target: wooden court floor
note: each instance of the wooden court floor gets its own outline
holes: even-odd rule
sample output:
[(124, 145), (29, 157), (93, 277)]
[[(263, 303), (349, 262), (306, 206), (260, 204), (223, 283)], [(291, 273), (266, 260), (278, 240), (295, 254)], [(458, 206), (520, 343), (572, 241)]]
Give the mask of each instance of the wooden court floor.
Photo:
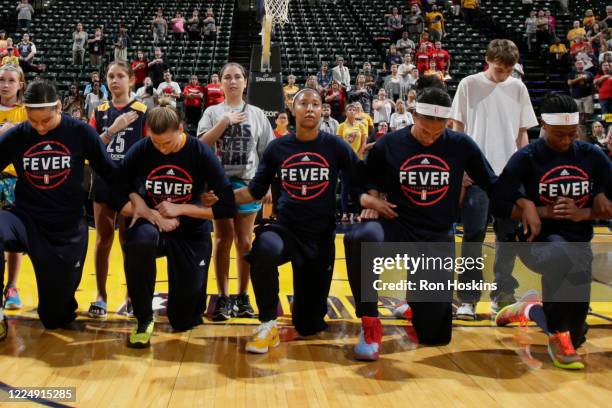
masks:
[[(160, 259), (155, 307), (160, 314), (150, 350), (135, 350), (125, 347), (126, 337), (134, 322), (113, 312), (122, 304), (125, 288), (119, 247), (113, 248), (111, 275), (109, 279), (109, 318), (104, 321), (93, 321), (84, 314), (95, 293), (95, 278), (90, 250), (78, 296), (81, 314), (73, 330), (45, 331), (36, 317), (36, 287), (30, 262), (26, 260), (18, 285), (24, 306), (21, 311), (9, 312), (10, 336), (0, 344), (0, 397), (20, 387), (76, 387), (76, 402), (55, 403), (51, 401), (9, 403), (0, 401), (0, 406), (142, 407), (359, 407), (536, 406), (607, 407), (612, 399), (612, 303), (593, 303), (587, 344), (580, 351), (588, 367), (582, 372), (569, 372), (553, 368), (546, 351), (546, 338), (535, 326), (524, 329), (494, 327), (488, 317), (489, 303), (482, 301), (478, 309), (481, 319), (476, 322), (455, 322), (452, 343), (443, 347), (418, 347), (405, 333), (406, 322), (391, 317), (390, 306), (395, 300), (385, 297), (381, 300), (380, 310), (384, 326), (383, 350), (379, 362), (363, 363), (352, 360), (352, 349), (359, 332), (348, 284), (341, 236), (338, 236), (335, 272), (329, 303), (329, 331), (307, 339), (295, 339), (290, 326), (289, 305), (291, 290), (290, 266), (281, 267), (282, 344), (267, 355), (251, 355), (244, 352), (244, 344), (258, 322), (253, 319), (236, 319), (228, 323), (214, 323), (208, 320), (204, 325), (185, 333), (173, 333), (163, 316), (166, 285), (165, 261)], [(540, 286), (535, 274), (532, 281), (523, 282), (519, 292)], [(609, 281), (593, 284), (593, 292), (610, 290)], [(610, 231), (601, 231), (596, 240), (612, 242)], [(209, 293), (217, 291), (212, 269), (209, 275)], [(90, 248), (95, 235), (90, 232)]]

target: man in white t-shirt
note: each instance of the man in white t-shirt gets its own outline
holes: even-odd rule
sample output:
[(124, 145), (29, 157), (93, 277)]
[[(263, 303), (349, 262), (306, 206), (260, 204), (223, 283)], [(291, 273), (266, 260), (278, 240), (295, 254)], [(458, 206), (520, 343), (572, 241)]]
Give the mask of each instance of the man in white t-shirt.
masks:
[[(464, 78), (459, 84), (453, 101), (451, 116), (454, 130), (464, 132), (473, 138), (483, 152), (496, 174), (499, 175), (512, 155), (520, 148), (528, 144), (527, 130), (538, 124), (526, 86), (518, 79), (511, 77), (514, 65), (518, 62), (519, 50), (511, 40), (497, 39), (489, 43), (486, 54), (487, 70)], [(516, 235), (517, 223), (507, 219), (494, 218), (494, 227), (496, 238), (496, 249), (494, 272), (497, 289), (491, 293), (493, 314), (508, 303), (514, 303), (514, 291), (518, 286), (518, 282), (511, 276), (516, 256), (508, 245), (499, 245), (505, 242), (514, 242)], [(482, 256), (482, 243), (485, 237), (488, 219), (489, 200), (485, 192), (465, 175), (464, 185), (467, 189), (463, 203), (461, 216), (464, 230), (463, 242), (470, 243), (462, 246), (462, 256), (476, 258)], [(475, 309), (481, 295), (480, 291), (457, 291), (461, 304), (457, 311), (457, 319), (472, 320), (476, 318)], [(482, 270), (476, 268), (459, 275), (460, 282), (482, 281)]]
[(170, 99), (173, 107), (176, 107), (176, 103), (177, 99), (181, 97), (181, 89), (178, 83), (172, 81), (172, 73), (168, 70), (164, 72), (164, 82), (160, 83), (157, 89), (158, 93), (160, 97), (166, 97)]
[(381, 122), (389, 122), (390, 118), (395, 106), (393, 101), (387, 97), (387, 94), (384, 88), (380, 88), (378, 93), (378, 97), (373, 100), (373, 110), (374, 114), (373, 121), (376, 126)]

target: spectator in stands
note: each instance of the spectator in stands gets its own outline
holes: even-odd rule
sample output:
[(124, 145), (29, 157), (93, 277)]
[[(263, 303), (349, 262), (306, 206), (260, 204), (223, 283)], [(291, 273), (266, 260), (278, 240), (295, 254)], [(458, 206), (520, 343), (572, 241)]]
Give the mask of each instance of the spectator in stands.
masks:
[(347, 92), (351, 90), (351, 78), (349, 69), (344, 65), (344, 58), (339, 56), (336, 59), (336, 65), (331, 71), (333, 80), (338, 82)]
[(419, 38), (420, 34), (424, 31), (425, 20), (420, 11), (418, 6), (412, 6), (409, 13), (406, 17), (406, 24), (407, 30), (412, 38)]
[(578, 21), (574, 21), (573, 26), (573, 28), (568, 32), (567, 36), (567, 40), (570, 41), (570, 47), (574, 45), (576, 39), (579, 38), (584, 38), (586, 37), (586, 33), (585, 29), (580, 26), (580, 22)]
[(598, 57), (602, 44), (606, 43), (606, 39), (604, 33), (602, 32), (598, 23), (594, 23), (589, 30), (586, 37), (587, 40), (591, 46), (592, 49), (595, 56)]
[(593, 114), (594, 109), (594, 105), (592, 93), (593, 81), (593, 76), (590, 72), (585, 70), (585, 66), (583, 61), (580, 60), (575, 62), (575, 72), (570, 73), (569, 78), (567, 82), (570, 88), (570, 92), (577, 104), (581, 115), (581, 123), (585, 123), (586, 117)]
[(336, 136), (337, 129), (339, 125), (339, 122), (331, 116), (332, 111), (331, 110), (331, 105), (325, 102), (322, 106), (322, 114), (319, 127), (320, 131), (328, 133)]
[(105, 40), (102, 35), (102, 31), (100, 28), (96, 28), (93, 38), (88, 40), (88, 46), (90, 61), (90, 65), (99, 68), (103, 65), (103, 58), (106, 48)]
[(114, 45), (114, 55), (115, 61), (127, 61), (128, 51), (131, 41), (126, 28), (123, 24), (120, 24), (118, 33), (115, 38)]
[(82, 108), (84, 103), (83, 99), (79, 94), (77, 85), (78, 84), (74, 83), (70, 86), (68, 95), (64, 99), (62, 105), (62, 110), (67, 114), (72, 116), (73, 112), (76, 110), (82, 111)]
[(396, 63), (391, 66), (391, 72), (385, 79), (383, 85), (387, 95), (391, 100), (404, 99), (406, 95), (408, 90), (405, 86), (405, 83), (402, 77), (399, 75), (398, 66)]
[(164, 79), (164, 82), (160, 83), (157, 89), (159, 95), (165, 97), (169, 98), (173, 107), (176, 107), (177, 99), (179, 99), (181, 95), (181, 89), (178, 83), (174, 82), (170, 70), (166, 70), (163, 75)]
[(567, 60), (568, 51), (564, 43), (562, 43), (560, 37), (555, 37), (552, 44), (549, 48), (549, 64), (555, 64), (559, 62), (565, 63)]
[(85, 48), (85, 44), (88, 38), (87, 34), (84, 30), (82, 23), (78, 22), (76, 26), (75, 30), (72, 34), (73, 43), (72, 48), (73, 61), (73, 65), (82, 66), (84, 63)]
[(424, 31), (421, 35), (418, 46), (420, 49), (422, 45), (423, 46), (424, 46), (427, 52), (431, 53), (435, 49), (434, 45), (430, 40), (429, 33)]
[(590, 71), (592, 74), (596, 74), (596, 68), (594, 65), (594, 56), (592, 48), (588, 42), (580, 38), (577, 38), (575, 43), (570, 52), (573, 57), (575, 61), (583, 61), (585, 65), (584, 68), (586, 71)]
[(599, 50), (601, 51), (599, 55), (598, 61), (600, 66), (604, 61), (608, 62), (612, 62), (612, 51), (609, 51), (609, 49), (606, 43), (604, 43), (606, 42), (602, 43), (602, 48)]
[(378, 130), (375, 135), (375, 140), (377, 140), (381, 137), (388, 133), (388, 123), (383, 121), (384, 122), (380, 122), (378, 126)]
[(445, 30), (444, 19), (443, 15), (438, 9), (438, 5), (432, 4), (430, 12), (426, 13), (426, 19), (428, 27), (430, 37), (434, 42), (439, 41), (443, 38), (445, 34)]
[(143, 51), (139, 50), (137, 52), (136, 59), (132, 61), (131, 66), (134, 73), (135, 81), (134, 88), (138, 89), (143, 86), (144, 80), (148, 75), (148, 62)]
[(291, 133), (288, 128), (289, 121), (288, 114), (282, 111), (276, 115), (275, 123), (276, 127), (273, 131), (276, 138), (279, 138), (286, 135)]
[(31, 42), (29, 34), (24, 33), (21, 41), (17, 46), (17, 50), (19, 51), (19, 64), (24, 72), (45, 72), (46, 68), (44, 65), (37, 65), (33, 63), (34, 57), (37, 51), (35, 44)]
[(225, 98), (224, 92), (221, 84), (219, 78), (218, 74), (212, 74), (210, 82), (206, 87), (206, 108), (216, 105), (220, 103), (224, 102)]
[(200, 85), (197, 75), (192, 75), (189, 84), (185, 87), (183, 91), (185, 111), (185, 117), (187, 124), (197, 129), (197, 125), (202, 115), (202, 108), (204, 104), (206, 89)]
[(9, 46), (8, 48), (7, 46), (7, 55), (4, 56), (1, 61), (0, 66), (7, 65), (12, 65), (19, 66), (19, 57), (15, 55), (15, 49), (13, 46)]
[(435, 48), (432, 54), (432, 58), (436, 65), (436, 69), (441, 72), (445, 75), (450, 72), (451, 62), (450, 54), (444, 49), (443, 49), (441, 41), (435, 41)]
[(400, 15), (397, 7), (393, 7), (391, 14), (387, 18), (387, 29), (391, 38), (391, 42), (396, 42), (401, 36), (404, 28), (402, 16)]
[(392, 65), (399, 65), (403, 63), (402, 57), (397, 51), (397, 50), (396, 46), (392, 44), (389, 49), (388, 53), (385, 59), (383, 66), (383, 71), (388, 72), (390, 71)]
[(585, 12), (585, 16), (582, 23), (585, 29), (587, 30), (591, 28), (591, 27), (597, 20), (596, 16), (594, 14), (592, 9), (587, 9)]
[(171, 27), (174, 38), (178, 41), (184, 39), (185, 29), (185, 20), (181, 12), (177, 11), (174, 18), (171, 21)]
[(408, 89), (414, 89), (416, 88), (416, 84), (419, 79), (420, 75), (419, 69), (415, 67), (411, 72), (411, 73), (408, 78), (407, 85), (406, 85)]
[(331, 115), (340, 122), (344, 120), (345, 107), (346, 103), (346, 92), (338, 81), (333, 80), (325, 98), (325, 102), (331, 106)]
[(158, 95), (157, 91), (153, 85), (152, 81), (150, 77), (146, 77), (144, 81), (143, 86), (137, 90), (136, 95), (139, 100), (147, 106), (147, 112), (154, 108), (157, 104)]
[(192, 11), (192, 15), (187, 22), (187, 30), (190, 41), (198, 41), (201, 37), (201, 30), (200, 23), (199, 12), (197, 9)]
[(556, 34), (556, 20), (549, 9), (545, 9), (545, 15), (548, 19), (549, 23), (549, 34), (550, 38), (554, 38)]
[(396, 46), (397, 51), (402, 55), (406, 55), (406, 54), (410, 55), (414, 54), (416, 47), (415, 43), (409, 37), (408, 31), (404, 31), (401, 38), (397, 41)]
[(612, 5), (608, 5), (605, 9), (606, 11), (606, 15), (599, 23), (601, 27), (602, 31), (606, 31), (610, 26), (612, 23)]
[(414, 121), (411, 113), (406, 110), (406, 106), (404, 100), (398, 99), (395, 104), (396, 110), (391, 116), (390, 123), (391, 131), (395, 132), (396, 131), (406, 127), (414, 123)]
[(154, 59), (148, 63), (149, 75), (153, 81), (153, 85), (157, 88), (162, 81), (163, 83), (163, 76), (165, 71), (168, 70), (168, 65), (165, 57), (160, 47), (155, 47), (154, 52)]
[(438, 70), (436, 64), (435, 60), (430, 60), (429, 66), (428, 70), (425, 71), (424, 76), (435, 76), (439, 81), (444, 82), (444, 78), (445, 76), (443, 72)]
[(591, 125), (592, 135), (592, 136), (597, 143), (602, 147), (604, 147), (606, 143), (607, 139), (608, 136), (606, 135), (604, 127), (600, 121), (593, 121)]
[(372, 89), (366, 85), (366, 77), (362, 74), (358, 74), (356, 78), (356, 85), (351, 90), (348, 94), (348, 99), (350, 103), (359, 103), (365, 113), (369, 114), (371, 113), (373, 96)]
[(420, 74), (423, 74), (429, 67), (430, 60), (432, 59), (432, 55), (427, 49), (426, 44), (421, 44), (417, 53), (416, 54), (416, 66)]
[(7, 37), (6, 32), (4, 29), (0, 29), (0, 50), (2, 49), (6, 49), (7, 47)]
[[(84, 90), (83, 95), (85, 98), (93, 89), (93, 84), (96, 82), (100, 82), (99, 73), (98, 71), (92, 71), (90, 74), (90, 81), (91, 82), (86, 85)], [(105, 84), (102, 83), (100, 87), (101, 92), (104, 100), (108, 100), (109, 94)]]
[(398, 66), (398, 72), (402, 79), (406, 87), (408, 87), (408, 82), (409, 76), (414, 68), (415, 68), (415, 66), (412, 62), (412, 58), (411, 58), (410, 54), (405, 54), (403, 60), (402, 64)]
[(318, 93), (319, 91), (319, 87), (317, 81), (316, 75), (311, 75), (309, 76), (308, 76), (304, 86), (306, 88), (312, 89), (317, 91)]
[(598, 90), (599, 102), (603, 116), (604, 115), (612, 113), (612, 75), (611, 70), (610, 63), (606, 62), (602, 62), (601, 67), (602, 73), (598, 75), (594, 78), (594, 85)]
[(415, 112), (416, 108), (416, 101), (417, 93), (415, 89), (411, 89), (408, 93), (407, 97), (406, 106), (407, 111), (411, 113), (412, 114)]
[(15, 47), (12, 38), (11, 39), (10, 37), (6, 39), (5, 44), (6, 44), (4, 48), (0, 48), (0, 60), (4, 57), (8, 55), (8, 48), (13, 48), (13, 56), (18, 57), (20, 57), (19, 51)]
[(548, 45), (550, 42), (549, 19), (546, 16), (544, 10), (539, 10), (538, 12), (536, 32), (536, 37), (537, 51), (539, 51), (543, 45)]
[(215, 35), (217, 30), (213, 11), (210, 7), (208, 10), (207, 8), (207, 15), (205, 19), (203, 21), (203, 34), (205, 38), (211, 37)]
[(154, 44), (159, 44), (160, 42), (164, 42), (167, 34), (167, 30), (168, 26), (167, 22), (163, 15), (163, 10), (158, 10), (151, 24), (152, 25), (153, 39)]
[[(141, 87), (137, 88), (136, 92), (136, 96), (139, 100), (144, 95), (147, 90), (146, 88), (150, 86), (153, 86), (153, 83), (150, 77), (145, 77), (143, 83)], [(158, 94), (157, 90), (154, 87), (154, 92), (153, 90), (152, 95), (157, 96)]]
[(91, 92), (89, 92), (85, 98), (84, 105), (84, 110), (86, 118), (91, 118), (95, 110), (99, 105), (105, 101), (105, 98), (104, 98), (100, 88), (101, 82), (97, 81), (93, 83), (93, 87)]
[(365, 112), (361, 103), (359, 102), (352, 102), (355, 107), (357, 112), (356, 119), (358, 122), (363, 123), (368, 131), (368, 135), (370, 135), (374, 130), (374, 124), (371, 115)]
[(533, 46), (536, 41), (537, 23), (536, 11), (532, 9), (528, 17), (527, 17), (525, 21), (526, 39), (529, 52), (533, 52)]
[(287, 84), (283, 88), (285, 103), (286, 108), (292, 109), (293, 97), (299, 92), (300, 88), (296, 84), (296, 79), (295, 75), (290, 74), (287, 78)]
[(21, 2), (16, 6), (18, 23), (17, 26), (17, 30), (29, 30), (31, 23), (32, 18), (32, 14), (34, 14), (34, 8), (30, 5), (28, 0), (21, 0)]
[(476, 22), (477, 17), (478, 19), (478, 14), (479, 0), (461, 0), (461, 9), (465, 22), (470, 25)]
[(360, 73), (364, 75), (365, 77), (366, 82), (366, 86), (370, 87), (372, 90), (376, 90), (378, 87), (378, 75), (373, 71), (372, 70), (371, 64), (368, 62), (364, 62), (363, 67)]
[(322, 62), (320, 70), (316, 75), (318, 84), (321, 88), (320, 93), (326, 93), (333, 78), (331, 71), (329, 71), (329, 64), (326, 62)]
[(395, 108), (393, 101), (387, 97), (386, 89), (382, 88), (378, 91), (378, 96), (373, 101), (374, 125), (377, 126), (381, 122), (389, 122), (392, 113)]

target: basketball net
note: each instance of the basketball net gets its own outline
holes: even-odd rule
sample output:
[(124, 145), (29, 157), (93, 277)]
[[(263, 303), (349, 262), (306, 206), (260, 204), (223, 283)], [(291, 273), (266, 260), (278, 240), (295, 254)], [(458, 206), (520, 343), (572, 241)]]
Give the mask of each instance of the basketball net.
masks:
[(265, 16), (263, 22), (262, 49), (261, 68), (261, 72), (270, 72), (271, 47), (271, 42), (272, 32), (274, 25), (284, 26), (284, 24), (288, 22), (288, 8), (289, 0), (265, 0)]

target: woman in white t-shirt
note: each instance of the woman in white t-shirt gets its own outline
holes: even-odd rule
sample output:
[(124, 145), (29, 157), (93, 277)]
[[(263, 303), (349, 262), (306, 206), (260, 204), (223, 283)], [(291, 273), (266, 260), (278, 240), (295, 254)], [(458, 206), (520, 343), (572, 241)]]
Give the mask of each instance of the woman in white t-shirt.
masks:
[(395, 107), (393, 101), (387, 98), (387, 94), (384, 88), (380, 88), (378, 95), (378, 98), (374, 99), (373, 103), (374, 121), (375, 126), (381, 122), (389, 122), (392, 112)]
[[(220, 70), (221, 86), (225, 95), (224, 102), (208, 107), (198, 125), (198, 136), (201, 141), (213, 148), (221, 162), (234, 190), (247, 186), (254, 176), (265, 149), (270, 142), (275, 139), (271, 125), (264, 113), (261, 109), (245, 102), (242, 97), (247, 85), (247, 71), (239, 64), (229, 62)], [(236, 218), (214, 220), (215, 245), (213, 255), (219, 294), (213, 314), (213, 319), (218, 321), (227, 320), (234, 316), (253, 317), (254, 313), (247, 294), (250, 275), (250, 266), (243, 257), (251, 248), (255, 218), (261, 207), (261, 203), (254, 202), (238, 206)], [(238, 277), (238, 296), (232, 301), (229, 297), (229, 266), (232, 241), (236, 245)], [(263, 202), (271, 203), (271, 196), (269, 192)]]
[(391, 131), (396, 131), (406, 127), (414, 123), (411, 113), (406, 111), (406, 107), (404, 103), (400, 98), (395, 102), (396, 112), (391, 115), (390, 122)]

